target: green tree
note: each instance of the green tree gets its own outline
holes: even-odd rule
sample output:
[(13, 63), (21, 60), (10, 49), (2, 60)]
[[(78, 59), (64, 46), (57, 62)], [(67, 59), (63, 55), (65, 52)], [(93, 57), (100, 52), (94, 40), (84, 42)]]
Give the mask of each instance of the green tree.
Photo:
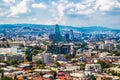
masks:
[(39, 53), (39, 51), (35, 49), (33, 49), (30, 53), (30, 55), (35, 55)]
[(39, 53), (41, 53), (46, 50), (42, 48), (42, 49), (39, 50)]
[(39, 67), (40, 69), (44, 69), (46, 65), (44, 64), (40, 64)]
[(73, 57), (69, 54), (65, 54), (65, 58), (68, 60), (69, 60)]
[(51, 69), (51, 73), (53, 74), (54, 80), (56, 78), (57, 74), (57, 72), (52, 70)]
[(0, 79), (2, 80), (14, 80), (10, 77), (5, 76)]
[(0, 70), (1, 76), (2, 79), (4, 76), (4, 72), (1, 68)]
[(55, 62), (55, 65), (59, 67), (62, 65), (58, 62)]
[(36, 64), (42, 64), (42, 62), (39, 58), (39, 60), (35, 61)]
[(96, 80), (95, 76), (93, 75), (91, 75), (89, 80)]
[(78, 62), (78, 61), (74, 59), (73, 61), (72, 59), (72, 63), (74, 63)]
[(9, 64), (12, 65), (18, 65), (18, 63), (19, 65), (18, 60), (13, 59), (11, 60), (10, 60)]
[(80, 70), (85, 70), (85, 64), (80, 64)]
[(102, 68), (103, 70), (103, 68), (107, 68), (111, 67), (111, 65), (101, 60), (98, 60), (97, 64), (100, 64)]

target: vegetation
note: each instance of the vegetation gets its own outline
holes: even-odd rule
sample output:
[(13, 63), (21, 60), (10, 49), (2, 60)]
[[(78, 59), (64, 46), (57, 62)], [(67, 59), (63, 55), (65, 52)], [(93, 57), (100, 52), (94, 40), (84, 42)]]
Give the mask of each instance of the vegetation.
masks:
[(91, 75), (89, 80), (96, 80), (95, 76), (93, 75)]
[(4, 63), (8, 64), (8, 62), (3, 60), (0, 60), (0, 63)]
[(80, 64), (80, 70), (85, 70), (85, 64)]
[(4, 72), (1, 68), (0, 70), (1, 76), (2, 79), (4, 76)]
[(2, 80), (14, 80), (10, 77), (5, 76), (0, 79)]
[(36, 64), (42, 64), (42, 62), (39, 58), (39, 60), (35, 61)]
[(43, 53), (41, 52), (45, 51), (45, 49), (41, 49), (40, 48), (39, 53)]
[(55, 62), (55, 65), (59, 67), (62, 65), (58, 62)]
[(51, 73), (53, 74), (54, 80), (56, 78), (57, 74), (57, 72), (52, 70), (51, 69)]
[(39, 67), (40, 69), (44, 69), (46, 65), (44, 64), (40, 64)]
[(73, 63), (79, 62), (76, 60), (72, 60), (72, 64)]
[(120, 73), (113, 70), (109, 70), (108, 73), (113, 75), (114, 76), (120, 76)]
[(117, 50), (113, 50), (112, 49), (111, 54), (115, 56), (120, 56), (120, 49), (115, 49)]
[(43, 52), (44, 51), (46, 50), (44, 49), (39, 48), (41, 47), (36, 46), (30, 47), (32, 46), (28, 47), (24, 47), (22, 50), (25, 55), (27, 61), (32, 61), (32, 56), (35, 55), (36, 55)]
[(13, 59), (9, 61), (10, 66), (11, 65), (15, 65), (19, 64), (18, 61), (18, 60)]
[(44, 41), (43, 40), (43, 44), (48, 45), (49, 43), (50, 42)]
[(98, 60), (97, 64), (100, 64), (103, 70), (103, 68), (108, 68), (112, 66), (112, 65), (105, 62), (101, 60)]
[(70, 60), (72, 57), (72, 55), (70, 54), (65, 54), (65, 58), (68, 60)]

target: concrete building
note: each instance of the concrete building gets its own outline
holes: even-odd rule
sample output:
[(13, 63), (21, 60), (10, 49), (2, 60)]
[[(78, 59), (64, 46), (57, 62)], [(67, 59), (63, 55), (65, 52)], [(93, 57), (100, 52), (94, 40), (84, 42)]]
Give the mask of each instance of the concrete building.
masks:
[(64, 55), (60, 54), (58, 54), (57, 57), (57, 61), (67, 61), (67, 60)]
[(18, 46), (23, 45), (25, 45), (25, 41), (9, 41), (8, 43), (10, 47)]
[(101, 65), (99, 64), (86, 64), (85, 69), (85, 70), (86, 75), (92, 75), (92, 73), (100, 73), (101, 71)]
[(61, 45), (57, 44), (59, 45), (53, 44), (52, 45), (48, 45), (47, 47), (47, 51), (48, 53), (61, 54), (66, 54), (71, 53), (71, 45), (67, 44), (69, 45), (66, 45), (62, 44), (64, 45), (59, 44)]
[(42, 55), (41, 54), (42, 62), (47, 64), (48, 63), (53, 63), (53, 61), (52, 54), (50, 53), (44, 53)]

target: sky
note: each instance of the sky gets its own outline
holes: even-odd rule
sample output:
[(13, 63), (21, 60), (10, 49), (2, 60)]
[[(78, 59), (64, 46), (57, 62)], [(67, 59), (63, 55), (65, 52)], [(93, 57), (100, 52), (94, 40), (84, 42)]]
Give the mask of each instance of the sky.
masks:
[(51, 25), (55, 24), (68, 25), (81, 27), (86, 26), (101, 26), (113, 28), (120, 29), (120, 0), (0, 0), (0, 24), (19, 24), (23, 23), (36, 24), (44, 24)]

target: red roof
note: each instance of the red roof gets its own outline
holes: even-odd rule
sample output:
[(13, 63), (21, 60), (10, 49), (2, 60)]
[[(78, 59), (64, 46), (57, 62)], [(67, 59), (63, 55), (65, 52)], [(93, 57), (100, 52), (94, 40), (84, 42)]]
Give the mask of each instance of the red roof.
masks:
[(58, 76), (55, 78), (62, 80), (72, 80), (74, 79), (70, 76)]

